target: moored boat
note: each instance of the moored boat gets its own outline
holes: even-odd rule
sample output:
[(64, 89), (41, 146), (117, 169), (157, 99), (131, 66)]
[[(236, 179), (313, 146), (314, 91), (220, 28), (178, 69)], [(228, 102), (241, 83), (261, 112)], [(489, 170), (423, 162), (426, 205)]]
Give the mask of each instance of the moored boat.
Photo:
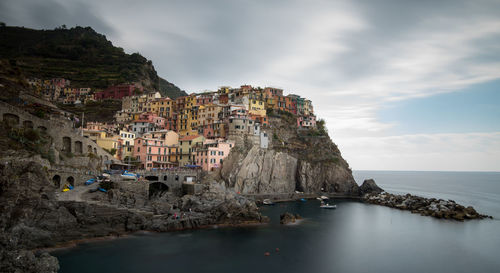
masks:
[(324, 203), (322, 200), (320, 207), (320, 208), (327, 209), (336, 209), (336, 205), (331, 205), (327, 203)]
[(274, 205), (274, 203), (269, 199), (264, 199), (263, 202), (264, 205)]

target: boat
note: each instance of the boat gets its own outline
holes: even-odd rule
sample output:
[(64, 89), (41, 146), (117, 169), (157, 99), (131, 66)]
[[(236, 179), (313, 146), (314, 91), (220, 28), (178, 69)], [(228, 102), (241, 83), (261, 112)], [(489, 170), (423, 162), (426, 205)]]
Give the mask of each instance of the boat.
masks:
[(331, 205), (327, 203), (324, 203), (322, 200), (321, 203), (320, 208), (327, 209), (336, 209), (336, 205)]
[(328, 209), (336, 209), (336, 205), (324, 204), (323, 204), (319, 206), (321, 207), (319, 208)]
[(323, 200), (328, 200), (330, 199), (326, 196), (321, 196), (320, 199)]
[(300, 201), (304, 202), (308, 201), (304, 198), (301, 198)]
[(66, 192), (70, 190), (71, 189), (65, 188), (62, 190), (62, 192)]
[(274, 203), (269, 199), (264, 199), (263, 202), (264, 205), (274, 205)]
[(321, 201), (323, 200), (319, 197), (315, 198), (320, 201)]
[(136, 180), (138, 179), (137, 174), (127, 172), (126, 170), (121, 176), (122, 179), (131, 180)]
[(106, 192), (108, 191), (106, 189), (102, 188), (98, 188), (99, 191), (107, 193)]
[(92, 179), (88, 179), (85, 183), (85, 185), (90, 185), (96, 182), (96, 179), (94, 178), (90, 178)]

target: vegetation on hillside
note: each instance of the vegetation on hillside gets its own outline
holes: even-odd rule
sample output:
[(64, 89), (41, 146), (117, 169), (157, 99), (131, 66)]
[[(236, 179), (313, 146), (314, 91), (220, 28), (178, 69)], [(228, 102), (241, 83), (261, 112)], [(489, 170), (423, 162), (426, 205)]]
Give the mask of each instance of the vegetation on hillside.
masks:
[(103, 101), (91, 102), (84, 104), (74, 105), (70, 104), (66, 105), (62, 104), (56, 104), (59, 108), (68, 112), (72, 113), (81, 118), (83, 113), (85, 113), (85, 122), (88, 121), (106, 122), (109, 123), (113, 121), (114, 115), (117, 111), (121, 110), (122, 105), (120, 100), (104, 100)]
[(37, 30), (20, 27), (0, 26), (0, 58), (7, 58), (11, 64), (21, 68), (27, 77), (49, 78), (60, 77), (70, 79), (73, 87), (91, 87), (95, 89), (102, 89), (111, 85), (130, 82), (139, 82), (148, 90), (162, 90), (163, 94), (174, 98), (183, 93), (178, 87), (160, 78), (154, 68), (153, 63), (138, 53), (126, 54), (122, 48), (116, 47), (103, 35), (96, 32), (91, 27), (76, 27), (69, 29), (63, 27), (52, 30)]

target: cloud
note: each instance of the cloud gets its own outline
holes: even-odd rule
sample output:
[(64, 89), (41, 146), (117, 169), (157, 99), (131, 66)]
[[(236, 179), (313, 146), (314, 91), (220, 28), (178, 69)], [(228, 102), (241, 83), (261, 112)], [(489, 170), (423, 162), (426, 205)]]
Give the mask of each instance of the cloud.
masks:
[[(399, 150), (408, 161), (393, 157), (394, 168), (404, 168), (401, 162), (408, 162), (406, 170), (418, 166), (432, 168), (415, 160), (429, 156), (443, 167), (450, 168), (460, 165), (443, 165), (444, 157), (428, 154), (423, 151), (438, 151), (440, 140), (445, 135), (395, 136), (390, 132), (397, 124), (386, 123), (377, 117), (378, 110), (403, 101), (454, 91), (500, 78), (500, 2), (491, 0), (468, 1), (464, 0), (417, 1), (403, 0), (342, 0), (338, 1), (318, 0), (305, 1), (295, 0), (257, 1), (234, 0), (194, 1), (76, 0), (49, 0), (45, 1), (25, 0), (5, 0), (0, 3), (0, 19), (10, 24), (49, 28), (65, 24), (89, 25), (106, 34), (114, 43), (129, 52), (138, 52), (151, 59), (160, 75), (190, 92), (216, 88), (222, 85), (237, 86), (241, 84), (281, 86), (288, 93), (294, 93), (310, 98), (319, 117), (326, 120), (330, 133), (341, 147), (346, 147), (344, 153), (354, 168), (369, 168), (368, 159), (374, 159), (373, 166), (391, 169), (389, 158), (382, 167), (376, 159), (380, 152), (377, 147), (383, 145), (385, 153), (395, 155)], [(453, 135), (446, 138), (458, 140), (478, 146), (473, 137)], [(414, 149), (410, 155), (404, 145), (396, 146), (405, 141)], [(355, 148), (354, 139), (364, 146), (364, 152)], [(456, 156), (447, 147), (444, 154)], [(484, 160), (492, 157), (485, 151)], [(392, 141), (396, 142), (394, 147), (387, 145)], [(483, 140), (493, 142), (483, 135)], [(434, 143), (431, 148), (424, 143)]]
[(373, 170), (411, 170), (470, 171), (500, 171), (498, 164), (500, 160), (500, 131), (491, 133), (436, 134), (422, 134), (376, 137), (355, 137), (334, 139), (350, 164), (354, 168), (360, 170), (366, 169)]
[(50, 0), (39, 1), (25, 0), (2, 0), (0, 3), (0, 19), (9, 25), (22, 26), (33, 28), (53, 29), (64, 24), (68, 27), (78, 26), (90, 26), (98, 32), (108, 35), (113, 35), (116, 31), (102, 18), (105, 16), (100, 16), (96, 9), (92, 9), (90, 5), (85, 2), (75, 2), (70, 0), (66, 1)]

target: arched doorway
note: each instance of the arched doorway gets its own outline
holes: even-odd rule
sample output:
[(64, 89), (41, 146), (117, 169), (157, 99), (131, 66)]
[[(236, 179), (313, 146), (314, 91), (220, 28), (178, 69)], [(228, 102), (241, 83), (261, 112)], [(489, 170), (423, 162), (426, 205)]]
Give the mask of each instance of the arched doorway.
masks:
[(71, 176), (69, 176), (66, 180), (66, 182), (67, 184), (73, 186), (74, 188), (75, 184), (75, 179)]
[(10, 126), (15, 126), (19, 125), (19, 116), (9, 113), (5, 113), (3, 116), (3, 118), (4, 122)]
[(72, 149), (71, 151), (71, 138), (69, 137), (63, 137), (63, 148), (62, 150), (67, 153), (71, 153)]
[(76, 141), (75, 144), (75, 153), (78, 154), (82, 154), (83, 152), (83, 147), (81, 146), (83, 146), (81, 141)]
[(54, 175), (54, 178), (53, 176), (52, 181), (54, 185), (56, 188), (60, 188), (61, 177), (58, 175)]
[(154, 182), (156, 183), (151, 183), (149, 186), (149, 198), (155, 197), (159, 197), (165, 193), (168, 192), (169, 188), (168, 186), (163, 183), (159, 182)]
[(23, 123), (23, 126), (26, 128), (33, 129), (34, 127), (34, 126), (33, 122), (29, 120), (25, 120)]

